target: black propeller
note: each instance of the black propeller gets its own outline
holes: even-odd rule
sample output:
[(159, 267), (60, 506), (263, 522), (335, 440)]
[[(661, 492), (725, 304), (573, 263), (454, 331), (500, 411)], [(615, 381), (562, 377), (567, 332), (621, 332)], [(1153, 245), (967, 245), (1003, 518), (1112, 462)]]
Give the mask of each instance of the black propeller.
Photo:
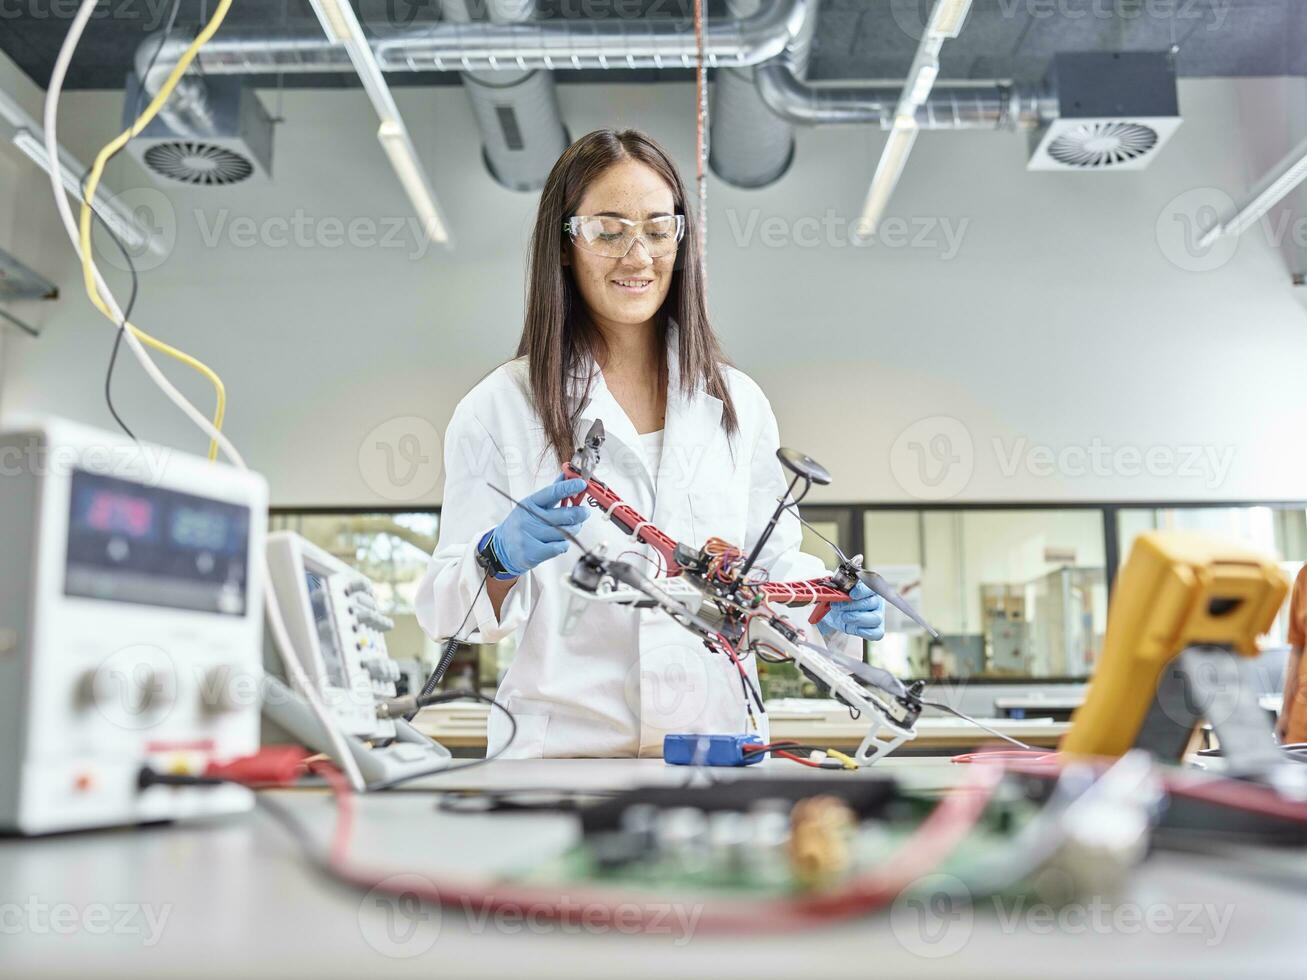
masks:
[(892, 695), (901, 697), (907, 695), (907, 689), (901, 681), (888, 671), (848, 656), (842, 653), (815, 645), (802, 640), (794, 640), (796, 644), (831, 660), (855, 676), (880, 690)]
[(937, 630), (926, 621), (904, 597), (900, 594), (878, 573), (872, 570), (858, 568), (856, 572), (860, 579), (870, 588), (906, 615), (925, 630), (931, 637), (937, 640), (941, 638)]
[(802, 517), (794, 503), (788, 506), (801, 523), (834, 549), (842, 564), (854, 571), (862, 582), (919, 625), (934, 639), (941, 639), (940, 635), (902, 595), (895, 590), (885, 578), (873, 570), (862, 568), (860, 562), (860, 556), (855, 560), (848, 558), (839, 546), (824, 535)]

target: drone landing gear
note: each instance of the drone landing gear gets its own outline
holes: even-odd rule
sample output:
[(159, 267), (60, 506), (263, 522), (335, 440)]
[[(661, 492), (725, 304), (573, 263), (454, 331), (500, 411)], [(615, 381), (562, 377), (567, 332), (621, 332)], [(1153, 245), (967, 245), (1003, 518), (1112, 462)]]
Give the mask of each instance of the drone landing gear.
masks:
[(892, 737), (886, 738), (881, 737), (878, 729), (872, 729), (865, 737), (853, 757), (862, 766), (871, 765), (898, 749), (901, 745), (915, 737), (915, 732), (910, 734), (892, 730)]

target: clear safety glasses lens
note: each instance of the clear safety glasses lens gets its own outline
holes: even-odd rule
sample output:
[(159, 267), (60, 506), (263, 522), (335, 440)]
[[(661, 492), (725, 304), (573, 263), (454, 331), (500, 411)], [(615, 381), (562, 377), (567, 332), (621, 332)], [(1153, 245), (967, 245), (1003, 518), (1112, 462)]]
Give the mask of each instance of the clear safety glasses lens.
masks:
[(651, 257), (661, 257), (674, 251), (684, 234), (684, 216), (679, 214), (651, 218), (639, 221), (607, 216), (572, 216), (564, 225), (574, 244), (588, 251), (609, 257), (620, 258), (627, 254), (637, 237), (641, 238)]

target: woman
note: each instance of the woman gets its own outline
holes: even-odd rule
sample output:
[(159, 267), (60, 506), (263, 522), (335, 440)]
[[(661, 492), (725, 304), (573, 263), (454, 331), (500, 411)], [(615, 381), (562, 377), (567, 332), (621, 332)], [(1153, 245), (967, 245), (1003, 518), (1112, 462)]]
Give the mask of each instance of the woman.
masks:
[[(696, 547), (715, 535), (747, 549), (756, 541), (787, 484), (777, 459), (778, 425), (759, 386), (725, 362), (706, 315), (696, 237), (680, 175), (663, 149), (639, 131), (600, 130), (575, 141), (555, 164), (543, 189), (532, 238), (526, 317), (516, 359), (501, 366), (464, 396), (450, 420), (444, 448), (445, 483), (439, 541), (417, 595), (417, 617), (427, 634), (490, 643), (517, 633), (517, 651), (496, 698), (513, 713), (519, 729), (507, 757), (661, 755), (663, 735), (674, 732), (741, 733), (750, 727), (737, 670), (662, 613), (581, 600), (562, 584), (576, 557), (559, 528), (656, 571), (657, 556), (585, 505), (563, 504), (585, 484), (561, 479), (560, 469), (597, 419), (608, 433), (595, 476), (674, 539)], [(821, 576), (820, 561), (799, 551), (801, 530), (795, 517), (787, 512), (756, 564), (776, 580)], [(882, 600), (862, 586), (858, 601), (837, 605), (819, 625), (819, 635), (881, 639)], [(499, 711), (490, 713), (489, 752), (502, 748), (510, 727)], [(527, 504), (514, 508), (491, 485)], [(805, 625), (809, 610), (795, 610), (789, 619)], [(756, 686), (753, 659), (746, 666)]]

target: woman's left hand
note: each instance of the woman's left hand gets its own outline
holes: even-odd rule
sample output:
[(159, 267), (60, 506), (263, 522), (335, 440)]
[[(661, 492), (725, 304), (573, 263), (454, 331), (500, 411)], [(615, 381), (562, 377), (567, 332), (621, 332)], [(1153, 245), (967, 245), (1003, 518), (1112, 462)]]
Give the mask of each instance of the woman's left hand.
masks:
[(838, 631), (870, 641), (878, 641), (884, 637), (884, 599), (863, 583), (858, 581), (847, 602), (832, 603), (828, 612), (816, 625), (826, 638)]

